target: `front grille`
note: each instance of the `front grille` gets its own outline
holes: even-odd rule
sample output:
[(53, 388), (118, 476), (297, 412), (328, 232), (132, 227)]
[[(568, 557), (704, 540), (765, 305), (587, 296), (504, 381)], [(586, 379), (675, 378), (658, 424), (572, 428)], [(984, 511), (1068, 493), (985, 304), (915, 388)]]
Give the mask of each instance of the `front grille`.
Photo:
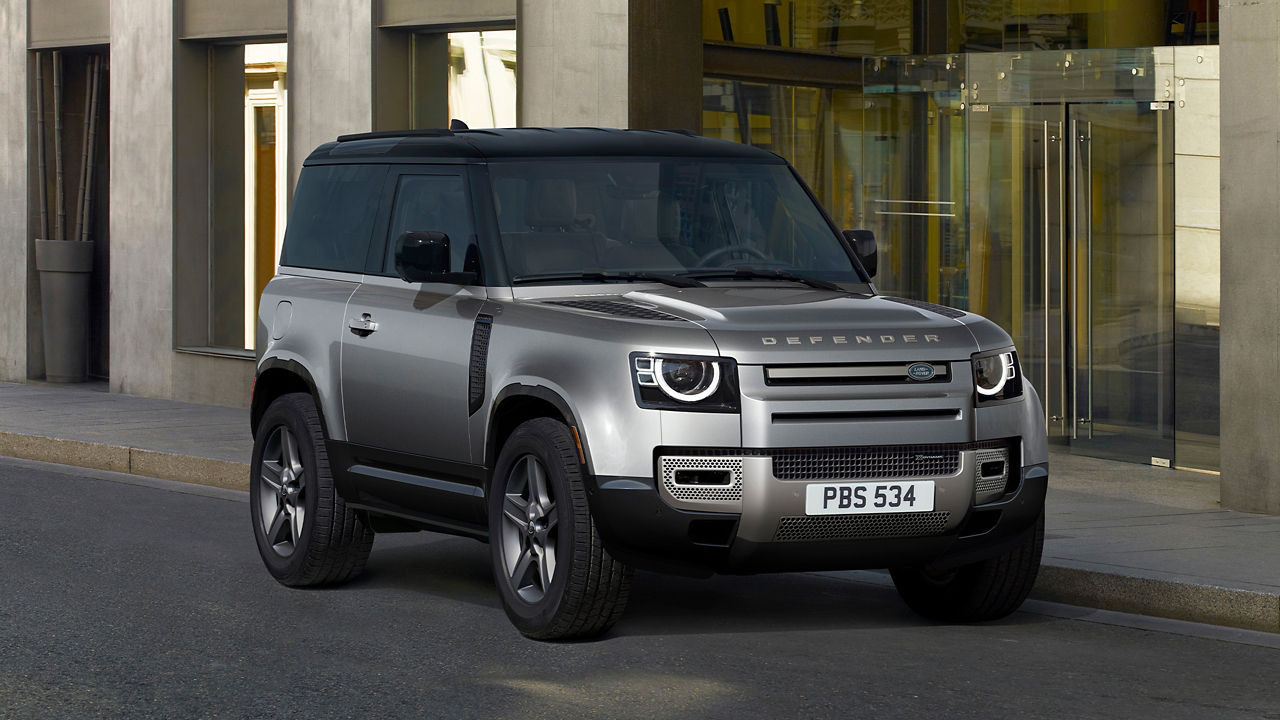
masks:
[(773, 451), (773, 475), (780, 480), (891, 478), (922, 477), (951, 475), (959, 471), (961, 446), (934, 446), (844, 447), (812, 448)]
[(645, 306), (630, 302), (624, 302), (608, 300), (566, 300), (564, 301), (548, 301), (547, 304), (574, 308), (598, 313), (630, 318), (669, 321), (683, 321), (683, 318)]
[[(670, 496), (678, 500), (687, 501), (739, 501), (742, 496), (742, 462), (740, 457), (730, 458), (702, 457), (661, 457), (660, 464), (663, 487)], [(729, 472), (730, 482), (725, 485), (696, 485), (678, 484), (675, 479), (675, 475), (678, 470), (724, 470)]]
[(949, 519), (950, 513), (945, 510), (931, 512), (820, 516), (788, 516), (780, 519), (774, 537), (775, 541), (802, 541), (920, 536), (936, 535), (942, 533)]

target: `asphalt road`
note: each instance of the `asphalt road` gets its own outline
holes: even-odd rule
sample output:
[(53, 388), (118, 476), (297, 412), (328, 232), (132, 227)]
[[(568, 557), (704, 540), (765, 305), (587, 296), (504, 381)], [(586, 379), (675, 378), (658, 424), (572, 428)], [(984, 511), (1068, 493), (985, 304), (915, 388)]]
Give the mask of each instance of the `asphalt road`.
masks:
[(0, 718), (147, 717), (735, 718), (1030, 717), (1231, 718), (1280, 717), (1280, 642), (1275, 636), (1032, 604), (1006, 621), (977, 627), (928, 624), (911, 614), (877, 576), (801, 574), (695, 580), (640, 573), (627, 615), (609, 635), (595, 643), (545, 644), (526, 640), (510, 626), (498, 604), (483, 544), (430, 534), (380, 535), (364, 576), (341, 589), (295, 590), (278, 585), (261, 566), (251, 534), (246, 494), (0, 458)]

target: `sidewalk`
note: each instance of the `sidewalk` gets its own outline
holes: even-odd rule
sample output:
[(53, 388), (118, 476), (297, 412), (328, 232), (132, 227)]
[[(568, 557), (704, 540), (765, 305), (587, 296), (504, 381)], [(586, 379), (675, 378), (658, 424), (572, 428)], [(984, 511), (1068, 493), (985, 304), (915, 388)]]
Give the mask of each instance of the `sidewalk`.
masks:
[[(1044, 563), (1033, 594), (1035, 598), (1083, 606), (1280, 633), (1280, 518), (1221, 510), (1218, 504), (1218, 480), (1215, 476), (1052, 453)], [(246, 490), (251, 442), (247, 410), (158, 400), (108, 393), (104, 384), (68, 386), (0, 383), (0, 455)]]

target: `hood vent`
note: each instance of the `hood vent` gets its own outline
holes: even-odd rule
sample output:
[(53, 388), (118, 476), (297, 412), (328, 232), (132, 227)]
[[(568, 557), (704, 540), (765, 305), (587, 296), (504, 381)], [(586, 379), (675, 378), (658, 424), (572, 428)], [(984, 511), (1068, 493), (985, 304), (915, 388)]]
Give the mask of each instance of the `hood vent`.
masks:
[(890, 301), (929, 311), (948, 318), (957, 319), (964, 317), (966, 313), (960, 310), (923, 301), (895, 297), (883, 296), (877, 296), (884, 300)]
[(564, 301), (549, 301), (545, 304), (555, 305), (604, 314), (628, 318), (680, 322), (683, 318), (648, 307), (633, 303), (609, 300), (566, 300)]

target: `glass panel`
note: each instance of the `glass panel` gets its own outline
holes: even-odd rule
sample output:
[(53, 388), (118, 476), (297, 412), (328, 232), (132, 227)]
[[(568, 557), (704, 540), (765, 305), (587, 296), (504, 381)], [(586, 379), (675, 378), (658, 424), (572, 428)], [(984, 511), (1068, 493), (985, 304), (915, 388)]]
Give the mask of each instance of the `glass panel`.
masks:
[(864, 185), (862, 135), (864, 104), (861, 94), (852, 91), (722, 80), (707, 78), (704, 82), (703, 135), (739, 142), (748, 136), (752, 145), (777, 153), (790, 161), (830, 214), (834, 222), (841, 228), (863, 227), (865, 220), (859, 188)]
[(516, 31), (512, 30), (449, 33), (449, 78), (448, 93), (449, 117), (462, 120), (474, 128), (499, 127), (514, 127), (516, 123)]
[(1076, 430), (1073, 436), (1087, 453), (1138, 460), (1173, 459), (1173, 329), (1172, 114), (1137, 103), (1071, 106), (1070, 115), (1074, 149), (1071, 193), (1074, 250), (1068, 275), (1075, 278), (1070, 362), (1074, 367)]
[(289, 217), (281, 260), (281, 265), (358, 273), (363, 272), (383, 181), (388, 170), (384, 166), (348, 165), (306, 166), (300, 174)]
[(958, 56), (868, 59), (864, 64), (866, 122), (863, 153), (865, 176), (861, 189), (866, 214), (864, 222), (880, 238), (881, 256), (877, 287), (886, 293), (963, 307), (969, 302), (965, 184), (966, 171), (963, 63)]
[(706, 41), (824, 52), (845, 55), (898, 55), (910, 53), (913, 47), (913, 3), (907, 0), (703, 0), (703, 30)]

